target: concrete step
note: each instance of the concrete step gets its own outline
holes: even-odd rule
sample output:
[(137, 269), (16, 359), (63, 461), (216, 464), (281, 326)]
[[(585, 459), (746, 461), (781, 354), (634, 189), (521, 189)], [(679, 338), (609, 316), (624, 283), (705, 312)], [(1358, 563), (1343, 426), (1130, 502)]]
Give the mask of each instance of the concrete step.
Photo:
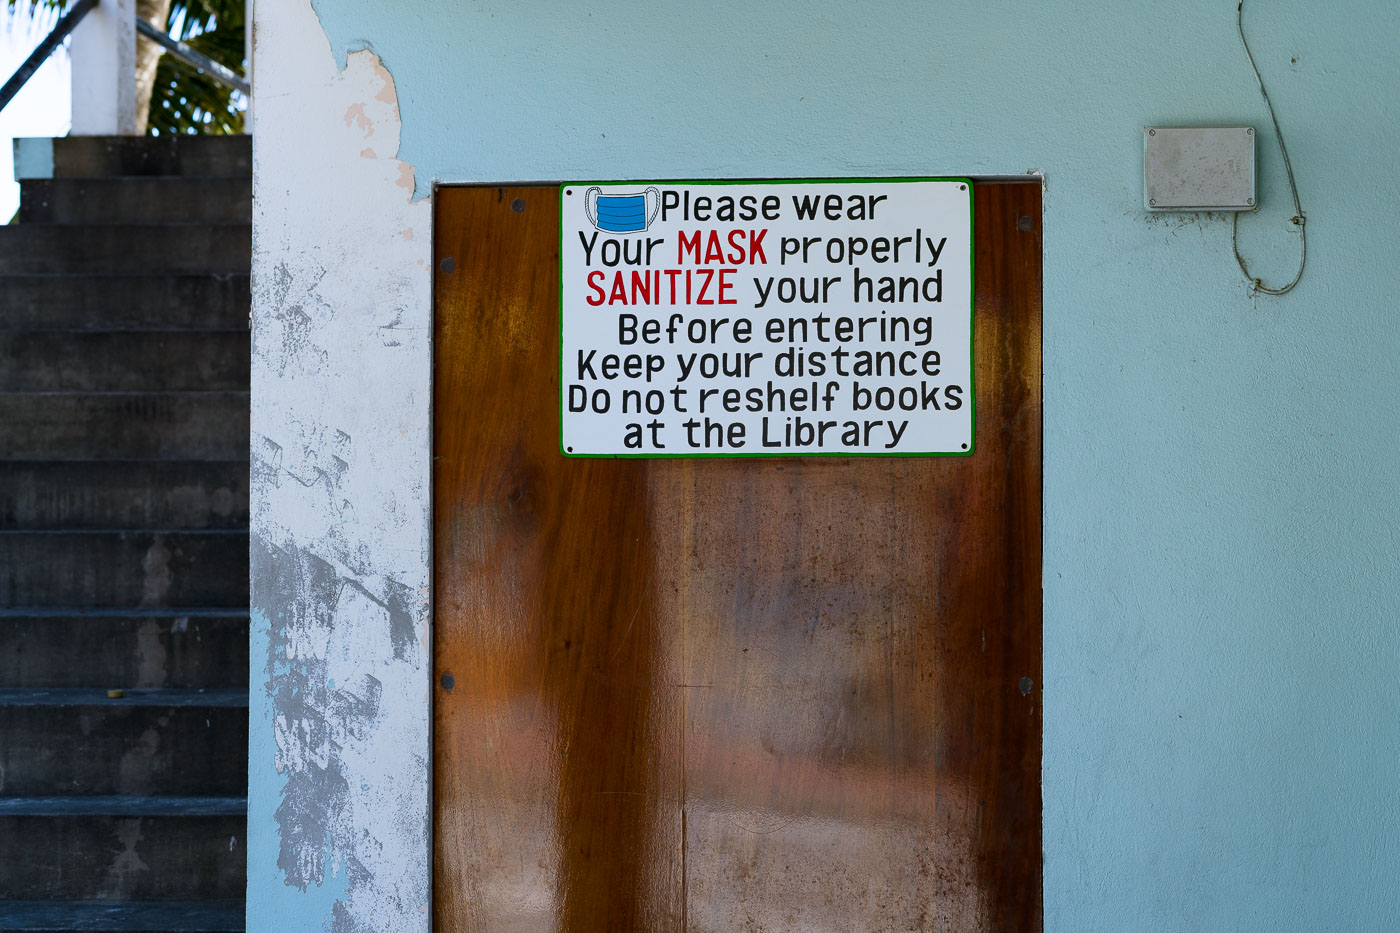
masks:
[(17, 796), (69, 794), (178, 795), (240, 796), (246, 792), (248, 693), (244, 689), (156, 690), (126, 689), (123, 699), (109, 699), (104, 689), (8, 689), (0, 689), (0, 761), (4, 795)]
[(241, 797), (78, 797), (0, 798), (0, 877), (7, 895), (22, 899), (45, 900), (73, 899), (136, 900), (200, 897), (234, 899), (245, 890), (246, 801)]
[(0, 393), (0, 459), (210, 459), (233, 460), (248, 456), (249, 396), (247, 392), (179, 392), (175, 393)]
[(17, 933), (147, 933), (242, 933), (245, 929), (245, 905), (241, 900), (119, 902), (99, 901), (0, 901), (0, 929)]
[(252, 162), (251, 135), (234, 136), (140, 137), (71, 136), (52, 140), (54, 177), (101, 177), (122, 175), (251, 176)]
[(175, 461), (112, 460), (108, 461), (0, 461), (0, 530), (161, 529), (184, 530), (220, 529), (225, 531), (248, 528), (248, 464), (247, 460)]
[(81, 391), (116, 392), (248, 390), (250, 333), (244, 328), (218, 331), (130, 331), (74, 331), (68, 330), (0, 331), (0, 391)]
[(249, 273), (251, 252), (251, 230), (248, 224), (70, 225), (18, 225), (0, 226), (0, 274), (78, 273), (87, 274), (127, 274)]
[(252, 189), (250, 176), (229, 178), (167, 177), (133, 177), (32, 179), (21, 181), (20, 223), (106, 224), (111, 223), (251, 223)]
[(123, 612), (84, 612), (57, 610), (44, 613), (0, 611), (0, 688), (246, 688), (249, 681), (248, 614), (237, 610), (138, 610)]
[(71, 329), (75, 330), (248, 329), (250, 305), (250, 277), (246, 273), (218, 275), (153, 275), (131, 274), (103, 275), (46, 274), (0, 275), (0, 330)]
[(0, 533), (0, 605), (11, 609), (72, 607), (97, 608), (246, 608), (248, 604), (248, 537), (245, 532), (223, 531), (175, 532), (147, 531), (90, 531), (56, 532), (17, 531)]

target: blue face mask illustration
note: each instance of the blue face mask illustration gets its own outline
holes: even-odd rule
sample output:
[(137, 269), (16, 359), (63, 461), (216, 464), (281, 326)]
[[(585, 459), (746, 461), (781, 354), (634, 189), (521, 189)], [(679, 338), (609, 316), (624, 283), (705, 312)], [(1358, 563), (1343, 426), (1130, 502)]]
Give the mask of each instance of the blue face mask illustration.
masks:
[(660, 192), (653, 185), (642, 192), (623, 194), (603, 195), (599, 187), (591, 187), (585, 193), (584, 200), (585, 212), (590, 222), (600, 230), (613, 233), (629, 233), (645, 231), (655, 218), (660, 205)]

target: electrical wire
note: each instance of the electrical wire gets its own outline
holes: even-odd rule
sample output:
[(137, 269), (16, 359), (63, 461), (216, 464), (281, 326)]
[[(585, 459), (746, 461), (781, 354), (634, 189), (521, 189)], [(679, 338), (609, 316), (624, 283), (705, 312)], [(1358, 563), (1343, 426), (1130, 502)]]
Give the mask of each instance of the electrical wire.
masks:
[(1306, 260), (1306, 218), (1301, 206), (1296, 183), (1282, 132), (1259, 70), (1245, 37), (1242, 20), (1243, 0), (1239, 1), (1237, 8), (1237, 25), (1239, 36), (1267, 107), (1281, 151), (1295, 207), (1295, 214), (1290, 221), (1299, 228), (1301, 253), (1297, 272), (1288, 283), (1280, 287), (1269, 287), (1250, 273), (1238, 247), (1238, 220), (1240, 212), (1235, 212), (1232, 232), (1232, 246), (1236, 260), (1244, 276), (1251, 284), (1254, 291), (1276, 296), (1286, 294), (1296, 286), (1303, 273)]

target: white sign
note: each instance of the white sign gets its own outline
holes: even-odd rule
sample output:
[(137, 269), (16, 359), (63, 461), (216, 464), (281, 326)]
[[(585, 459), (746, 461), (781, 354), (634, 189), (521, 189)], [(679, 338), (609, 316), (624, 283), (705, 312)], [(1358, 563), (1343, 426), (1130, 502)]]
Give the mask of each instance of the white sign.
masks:
[(973, 449), (972, 280), (972, 191), (967, 179), (828, 181), (571, 183), (561, 186), (561, 448), (566, 455), (659, 457), (837, 455), (968, 455)]

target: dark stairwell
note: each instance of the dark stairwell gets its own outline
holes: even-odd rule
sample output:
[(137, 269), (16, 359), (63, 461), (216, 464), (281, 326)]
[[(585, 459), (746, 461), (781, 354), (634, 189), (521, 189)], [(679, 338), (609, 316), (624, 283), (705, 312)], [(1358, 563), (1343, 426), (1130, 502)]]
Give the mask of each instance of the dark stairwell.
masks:
[(53, 179), (23, 182), (20, 224), (0, 228), (0, 930), (241, 931), (244, 926), (248, 649), (248, 337), (251, 157), (249, 137), (131, 138), (80, 137), (55, 140)]

